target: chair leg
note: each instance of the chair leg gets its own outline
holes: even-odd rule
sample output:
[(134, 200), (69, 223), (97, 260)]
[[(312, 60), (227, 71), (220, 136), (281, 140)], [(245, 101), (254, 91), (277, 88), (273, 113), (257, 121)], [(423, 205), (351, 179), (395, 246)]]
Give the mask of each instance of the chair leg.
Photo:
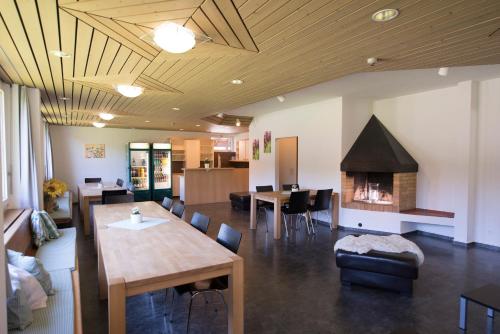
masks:
[(286, 215), (284, 214), (283, 213), (283, 218), (285, 226), (286, 237), (288, 238), (289, 236), (288, 232), (287, 223)]
[(301, 217), (301, 219), (304, 218), (305, 223), (307, 230), (307, 232), (308, 236), (311, 232), (310, 230), (308, 221), (307, 216), (307, 212), (299, 217)]
[[(313, 221), (312, 220), (312, 216), (310, 212), (308, 211), (307, 213), (309, 217), (310, 225), (311, 223), (312, 234), (316, 234)], [(317, 221), (316, 219), (316, 223), (317, 225)]]

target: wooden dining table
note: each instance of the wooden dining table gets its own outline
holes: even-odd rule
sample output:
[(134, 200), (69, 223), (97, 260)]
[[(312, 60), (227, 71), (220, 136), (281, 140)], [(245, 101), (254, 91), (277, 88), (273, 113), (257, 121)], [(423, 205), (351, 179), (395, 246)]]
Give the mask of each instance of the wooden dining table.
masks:
[[(290, 201), (291, 191), (274, 191), (272, 192), (250, 192), (251, 196), (250, 215), (250, 229), (256, 229), (257, 223), (257, 201), (259, 200), (265, 202), (273, 203), (274, 207), (274, 239), (281, 239), (281, 207)], [(332, 202), (331, 207), (331, 218), (332, 220), (331, 227), (334, 228), (338, 227), (339, 211), (338, 207), (339, 203), (339, 194), (333, 191), (331, 199)], [(314, 200), (316, 195), (317, 190), (310, 189), (310, 200)]]
[[(229, 275), (228, 299), (228, 333), (243, 333), (244, 296), (243, 291), (243, 259), (174, 215), (155, 202), (126, 203), (94, 206), (95, 235), (97, 239), (99, 292), (102, 299), (108, 298), (108, 313), (109, 333), (126, 333), (126, 297), (222, 276)], [(111, 223), (129, 219), (132, 207), (138, 207), (144, 217), (164, 220), (163, 223), (140, 230), (133, 230), (107, 226)]]
[(85, 183), (83, 184), (78, 184), (78, 195), (80, 214), (83, 218), (84, 229), (84, 233), (86, 236), (90, 235), (91, 230), (90, 223), (90, 206), (92, 202), (101, 202), (102, 198), (102, 190), (125, 190), (125, 187), (120, 187), (115, 184), (104, 185), (99, 183)]

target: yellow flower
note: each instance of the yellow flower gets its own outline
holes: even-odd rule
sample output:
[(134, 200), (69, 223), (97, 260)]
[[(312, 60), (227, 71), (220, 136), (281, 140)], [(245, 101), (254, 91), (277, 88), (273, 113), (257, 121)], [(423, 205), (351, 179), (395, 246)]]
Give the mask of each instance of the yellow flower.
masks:
[(44, 195), (53, 198), (62, 197), (67, 190), (67, 184), (59, 180), (53, 178), (44, 182), (43, 189)]

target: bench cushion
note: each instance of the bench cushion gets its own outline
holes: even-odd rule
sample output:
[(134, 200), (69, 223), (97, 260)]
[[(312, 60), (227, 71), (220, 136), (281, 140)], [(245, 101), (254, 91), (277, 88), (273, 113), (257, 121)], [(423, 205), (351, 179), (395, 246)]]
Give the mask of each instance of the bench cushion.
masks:
[(36, 255), (42, 262), (46, 270), (50, 272), (55, 270), (66, 269), (74, 270), (76, 265), (76, 228), (72, 227), (72, 228), (59, 229), (63, 234), (60, 238), (50, 241), (39, 248)]
[(30, 334), (34, 333), (39, 334), (68, 333), (73, 333), (74, 329), (74, 309), (71, 271), (67, 268), (62, 270), (56, 270), (51, 272), (52, 279), (54, 288), (56, 292), (54, 296), (49, 296), (47, 300), (47, 307), (42, 309), (33, 311), (33, 316), (34, 320), (32, 324), (23, 331), (15, 330), (8, 333)]
[(413, 279), (417, 279), (418, 275), (418, 260), (416, 255), (408, 252), (400, 253), (392, 253), (377, 251), (371, 251), (365, 254), (358, 254), (342, 250), (338, 250), (336, 254), (336, 263), (338, 267), (383, 274), (405, 278)]

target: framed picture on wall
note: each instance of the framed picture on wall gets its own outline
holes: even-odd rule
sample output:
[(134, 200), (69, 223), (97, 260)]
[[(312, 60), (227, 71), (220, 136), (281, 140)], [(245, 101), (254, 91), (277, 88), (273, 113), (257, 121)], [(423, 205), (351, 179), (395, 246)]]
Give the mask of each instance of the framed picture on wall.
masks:
[(253, 140), (252, 151), (252, 156), (253, 160), (259, 160), (260, 151), (259, 144), (259, 139), (255, 139)]
[(263, 140), (264, 148), (264, 153), (271, 153), (271, 131), (265, 131), (264, 136), (264, 142)]
[(105, 144), (85, 144), (85, 158), (88, 159), (101, 159), (105, 158)]

